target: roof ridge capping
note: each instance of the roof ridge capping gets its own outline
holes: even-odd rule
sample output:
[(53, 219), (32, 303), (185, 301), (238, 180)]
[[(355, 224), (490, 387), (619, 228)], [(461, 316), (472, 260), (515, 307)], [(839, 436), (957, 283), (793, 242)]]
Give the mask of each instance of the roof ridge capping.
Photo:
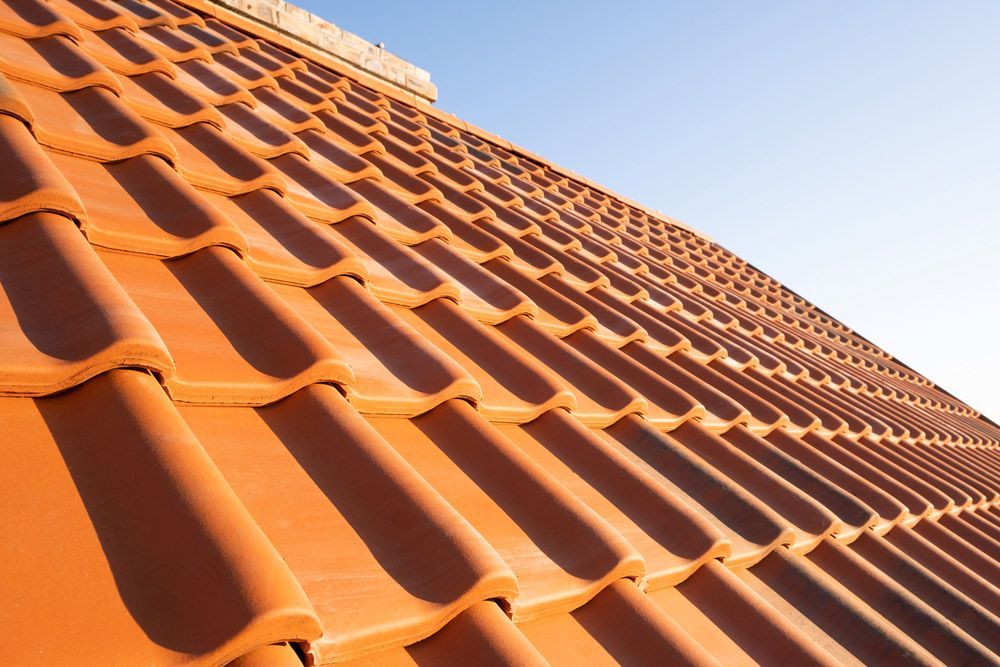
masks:
[[(437, 88), (430, 80), (430, 73), (304, 9), (283, 0), (178, 0), (193, 9), (215, 16), (224, 22), (250, 21), (264, 29), (254, 36), (270, 41), (279, 35), (306, 47), (298, 55), (314, 58), (328, 56), (348, 67), (346, 74), (366, 85), (374, 84), (379, 91), (393, 96), (415, 106), (417, 110), (466, 131), (483, 140), (495, 144), (521, 158), (525, 158), (611, 197), (643, 213), (711, 243), (715, 240), (703, 231), (615, 191), (485, 129), (479, 127), (432, 105), (437, 99)], [(248, 26), (242, 25), (238, 27), (253, 30)]]
[(430, 73), (351, 32), (345, 30), (315, 14), (283, 0), (208, 0), (208, 3), (220, 5), (330, 54), (350, 65), (429, 102), (437, 100), (437, 88), (431, 81)]

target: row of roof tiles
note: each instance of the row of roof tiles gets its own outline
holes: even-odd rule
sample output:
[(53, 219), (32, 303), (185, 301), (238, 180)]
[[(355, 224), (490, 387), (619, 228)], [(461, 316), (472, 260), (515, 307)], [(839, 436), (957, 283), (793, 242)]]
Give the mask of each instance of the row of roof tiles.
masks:
[(0, 146), (5, 164), (0, 190), (0, 408), (5, 442), (15, 451), (3, 473), (7, 597), (4, 650), (14, 661), (213, 662), (443, 661), (490, 655), (507, 662), (609, 660), (869, 662), (893, 656), (926, 663), (997, 660), (998, 432), (995, 424), (718, 245), (333, 71), (170, 1), (20, 0), (0, 3)]
[[(51, 655), (78, 661), (100, 656), (110, 661), (173, 661), (186, 652), (216, 661), (275, 639), (308, 639), (319, 660), (348, 657), (387, 647), (389, 654), (451, 652), (449, 641), (530, 645), (556, 664), (597, 648), (620, 661), (674, 648), (699, 663), (706, 653), (728, 663), (740, 656), (770, 663), (802, 656), (869, 661), (900, 652), (950, 662), (985, 658), (995, 647), (997, 513), (995, 504), (886, 528), (875, 511), (911, 500), (899, 490), (856, 477), (853, 485), (833, 486), (852, 470), (799, 469), (797, 488), (762, 474), (744, 457), (742, 469), (707, 465), (710, 445), (737, 458), (754, 437), (739, 429), (716, 439), (692, 423), (663, 435), (638, 420), (624, 420), (609, 430), (588, 429), (559, 409), (527, 425), (492, 426), (464, 401), (451, 401), (417, 418), (362, 418), (333, 387), (315, 385), (262, 408), (199, 406), (174, 408), (151, 376), (125, 370), (107, 373), (55, 398), (0, 400), (6, 440), (14, 450), (4, 470), (5, 522), (23, 558), (6, 557), (5, 589), (18, 604), (4, 624), (22, 643), (5, 647), (12, 659)], [(457, 617), (485, 617), (497, 636), (480, 637)], [(60, 610), (50, 601), (69, 597), (79, 603)], [(488, 612), (476, 603), (487, 598), (503, 602)], [(786, 470), (809, 458), (783, 460)], [(835, 463), (814, 447), (812, 457)]]

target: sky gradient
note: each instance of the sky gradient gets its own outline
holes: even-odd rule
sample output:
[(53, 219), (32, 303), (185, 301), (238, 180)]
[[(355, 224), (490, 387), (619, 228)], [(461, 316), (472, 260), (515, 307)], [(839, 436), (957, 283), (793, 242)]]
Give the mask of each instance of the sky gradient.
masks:
[(1000, 420), (1000, 88), (1000, 2), (879, 2), (659, 3), (557, 2), (535, 3), (403, 2), (339, 3), (299, 0), (298, 4), (430, 71), (439, 92), (439, 107), (704, 232), (993, 419)]

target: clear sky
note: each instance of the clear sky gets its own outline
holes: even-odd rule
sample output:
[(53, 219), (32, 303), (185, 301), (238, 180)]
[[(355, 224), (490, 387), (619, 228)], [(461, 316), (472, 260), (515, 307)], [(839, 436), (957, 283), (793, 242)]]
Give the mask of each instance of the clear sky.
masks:
[(545, 2), (393, 1), (342, 3), (300, 0), (298, 4), (430, 71), (439, 91), (438, 106), (703, 231), (992, 418), (1000, 421), (1000, 38), (1000, 2)]

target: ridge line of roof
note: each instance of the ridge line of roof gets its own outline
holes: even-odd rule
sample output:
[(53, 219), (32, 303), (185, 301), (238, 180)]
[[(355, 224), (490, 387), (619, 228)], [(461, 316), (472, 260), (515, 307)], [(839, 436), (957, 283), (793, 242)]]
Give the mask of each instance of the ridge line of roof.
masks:
[(415, 106), (424, 113), (432, 112), (438, 119), (461, 127), (481, 139), (497, 144), (505, 150), (543, 165), (562, 175), (582, 183), (588, 187), (613, 197), (645, 214), (664, 221), (678, 228), (693, 234), (709, 242), (715, 242), (709, 235), (657, 210), (621, 194), (586, 177), (516, 144), (496, 134), (461, 119), (457, 116), (421, 101)]
[(451, 113), (434, 106), (426, 99), (378, 76), (292, 34), (270, 25), (251, 15), (234, 9), (218, 0), (175, 0), (181, 4), (235, 26), (257, 37), (264, 39), (312, 60), (398, 101), (411, 105), (421, 112), (454, 126), (516, 155), (533, 161), (590, 188), (612, 197), (629, 206), (711, 243), (715, 240), (706, 233), (687, 224), (615, 191), (491, 132), (468, 122)]
[(216, 4), (222, 6), (331, 55), (340, 60), (400, 89), (431, 101), (437, 98), (437, 90), (428, 71), (418, 67), (413, 63), (358, 35), (342, 28), (319, 15), (284, 0), (210, 0)]

